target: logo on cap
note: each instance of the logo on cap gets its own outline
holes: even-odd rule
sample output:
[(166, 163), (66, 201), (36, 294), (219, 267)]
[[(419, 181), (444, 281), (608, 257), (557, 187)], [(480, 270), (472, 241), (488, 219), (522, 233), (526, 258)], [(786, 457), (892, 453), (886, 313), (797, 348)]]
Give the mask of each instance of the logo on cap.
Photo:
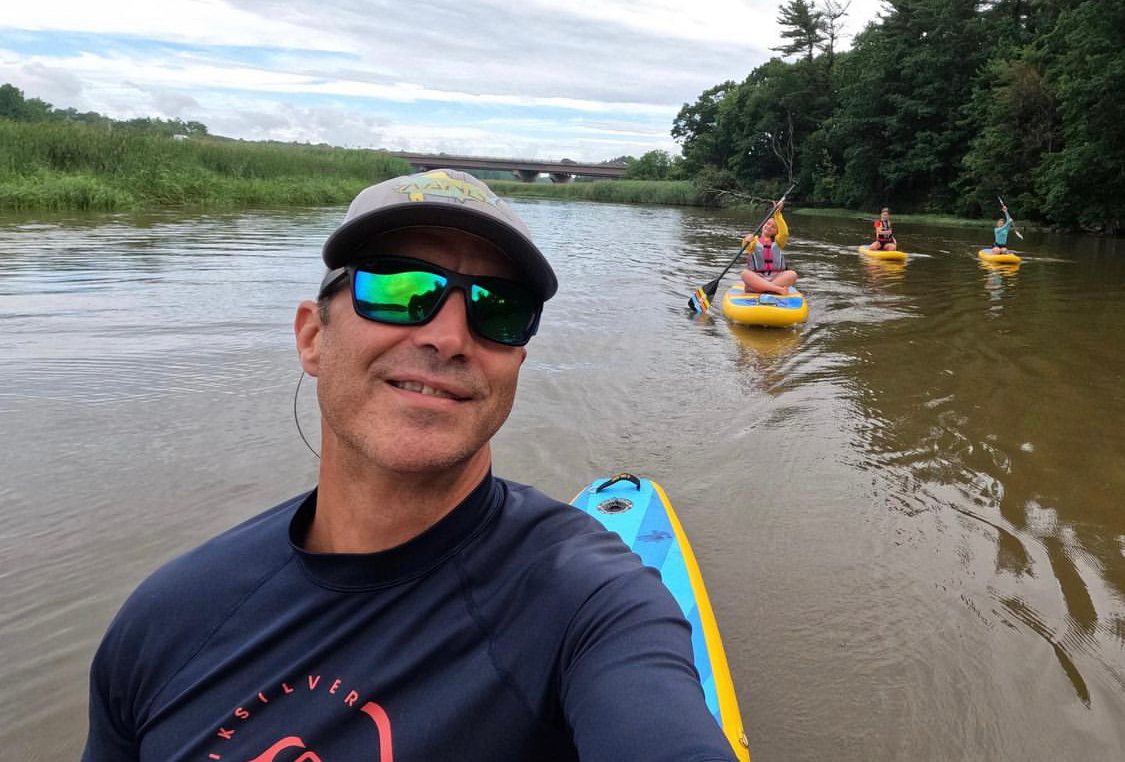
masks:
[(443, 171), (434, 171), (428, 173), (411, 176), (403, 183), (394, 188), (394, 192), (408, 195), (410, 201), (425, 201), (427, 196), (451, 200), (463, 203), (474, 201), (498, 206), (501, 200), (483, 185), (479, 186), (466, 181), (454, 179)]

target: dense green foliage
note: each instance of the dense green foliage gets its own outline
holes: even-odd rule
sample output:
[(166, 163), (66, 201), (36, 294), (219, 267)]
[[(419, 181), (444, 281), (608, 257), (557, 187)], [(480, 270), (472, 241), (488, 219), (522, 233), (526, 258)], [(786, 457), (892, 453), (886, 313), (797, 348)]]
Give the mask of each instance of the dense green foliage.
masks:
[(628, 159), (625, 178), (641, 180), (674, 180), (683, 178), (682, 160), (678, 157), (674, 157), (666, 151), (660, 150), (654, 150), (646, 153), (638, 159)]
[(1059, 226), (1125, 232), (1125, 100), (1119, 91), (1125, 75), (1125, 2), (1111, 0), (887, 0), (882, 15), (855, 38), (852, 50), (837, 54), (832, 47), (841, 4), (789, 0), (781, 6), (782, 44), (777, 48), (799, 57), (794, 63), (775, 58), (752, 71), (743, 83), (724, 82), (703, 92), (695, 104), (685, 104), (674, 121), (672, 135), (683, 147), (683, 171), (703, 189), (775, 193), (792, 179), (798, 182), (796, 197), (807, 202), (872, 210), (887, 204), (895, 210), (985, 217), (998, 213), (997, 195), (1003, 195), (1015, 214)]
[(18, 115), (0, 119), (0, 209), (28, 209), (32, 208), (117, 210), (148, 206), (186, 205), (227, 206), (334, 204), (349, 201), (363, 186), (410, 171), (407, 162), (375, 151), (275, 143), (241, 142), (207, 136), (205, 126), (158, 120), (111, 121), (103, 117), (70, 120), (40, 101), (24, 101), (19, 91), (8, 85), (0, 88), (0, 113)]

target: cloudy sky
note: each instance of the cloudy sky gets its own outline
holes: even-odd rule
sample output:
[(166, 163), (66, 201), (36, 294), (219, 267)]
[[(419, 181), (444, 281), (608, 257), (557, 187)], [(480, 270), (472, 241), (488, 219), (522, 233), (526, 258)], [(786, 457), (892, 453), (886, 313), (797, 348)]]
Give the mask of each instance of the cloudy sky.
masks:
[[(694, 102), (702, 91), (727, 79), (738, 81), (775, 53), (779, 0), (243, 0), (12, 0), (0, 15), (0, 79), (58, 107), (98, 112), (119, 119), (146, 116), (201, 121), (214, 133), (237, 138), (291, 140), (355, 147), (502, 157), (597, 161), (659, 149), (679, 153), (670, 135), (672, 120), (685, 102)], [(878, 11), (880, 0), (853, 0), (843, 31), (858, 32)]]

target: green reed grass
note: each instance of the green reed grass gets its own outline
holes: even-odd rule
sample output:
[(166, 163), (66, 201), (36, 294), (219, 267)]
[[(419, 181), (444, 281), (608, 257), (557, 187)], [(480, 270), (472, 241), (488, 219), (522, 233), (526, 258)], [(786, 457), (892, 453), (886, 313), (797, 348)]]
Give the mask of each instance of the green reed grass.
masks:
[(562, 184), (493, 180), (488, 183), (497, 194), (515, 197), (531, 197), (623, 203), (682, 205), (703, 205), (703, 201), (697, 188), (689, 181), (604, 180), (589, 182), (573, 182)]
[(407, 162), (378, 151), (276, 143), (247, 142), (208, 137), (177, 140), (125, 128), (73, 123), (20, 123), (0, 119), (0, 209), (86, 209), (117, 210), (144, 207), (195, 205), (222, 207), (265, 205), (311, 205), (345, 203), (367, 185), (411, 171)]

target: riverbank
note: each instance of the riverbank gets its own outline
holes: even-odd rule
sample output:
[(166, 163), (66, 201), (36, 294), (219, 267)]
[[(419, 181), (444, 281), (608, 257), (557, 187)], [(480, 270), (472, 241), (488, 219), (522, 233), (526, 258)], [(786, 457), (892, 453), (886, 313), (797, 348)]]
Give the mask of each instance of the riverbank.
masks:
[[(900, 223), (949, 227), (959, 227), (972, 228), (991, 227), (995, 222), (991, 219), (977, 219), (963, 218), (949, 215), (892, 213), (892, 221), (896, 224)], [(787, 212), (798, 215), (826, 217), (865, 221), (871, 223), (878, 216), (878, 212), (868, 212), (836, 208), (799, 207), (799, 203), (791, 207), (787, 206)], [(1041, 230), (1039, 226), (1017, 221), (1020, 231)]]
[[(273, 206), (323, 206), (348, 203), (363, 187), (411, 171), (409, 163), (380, 151), (280, 143), (238, 141), (209, 135), (180, 139), (118, 127), (72, 123), (23, 123), (0, 120), (0, 210), (19, 211), (41, 210), (122, 211), (171, 207), (230, 208)], [(489, 185), (501, 196), (651, 205), (708, 206), (708, 196), (691, 181), (617, 180), (561, 183), (527, 183), (514, 180), (488, 180)], [(896, 222), (979, 228), (983, 222), (940, 215), (894, 215)], [(802, 208), (798, 201), (789, 208), (794, 213), (871, 220), (875, 213), (840, 209)], [(744, 206), (757, 215), (761, 206)]]
[(618, 203), (700, 206), (706, 205), (699, 189), (690, 181), (622, 180), (601, 180), (589, 182), (549, 183), (526, 183), (517, 181), (489, 180), (488, 184), (498, 195), (522, 198), (548, 198), (564, 200), (577, 200)]
[[(606, 202), (670, 205), (708, 206), (701, 191), (689, 181), (602, 180), (591, 182), (573, 182), (563, 184), (489, 180), (489, 185), (500, 195), (519, 198), (544, 198)], [(893, 220), (897, 223), (974, 228), (992, 225), (992, 221), (931, 214), (893, 214)], [(836, 208), (804, 207), (798, 201), (787, 203), (786, 214), (839, 218), (872, 222), (879, 212)], [(752, 216), (769, 210), (764, 204), (739, 203), (726, 208), (742, 210)], [(1030, 230), (1036, 227), (1020, 222), (1021, 229)]]
[(73, 123), (22, 123), (0, 120), (0, 210), (85, 210), (118, 211), (166, 207), (235, 208), (261, 206), (310, 206), (348, 203), (365, 186), (411, 171), (407, 162), (378, 151), (276, 143), (238, 141), (208, 136), (179, 139), (121, 128)]

